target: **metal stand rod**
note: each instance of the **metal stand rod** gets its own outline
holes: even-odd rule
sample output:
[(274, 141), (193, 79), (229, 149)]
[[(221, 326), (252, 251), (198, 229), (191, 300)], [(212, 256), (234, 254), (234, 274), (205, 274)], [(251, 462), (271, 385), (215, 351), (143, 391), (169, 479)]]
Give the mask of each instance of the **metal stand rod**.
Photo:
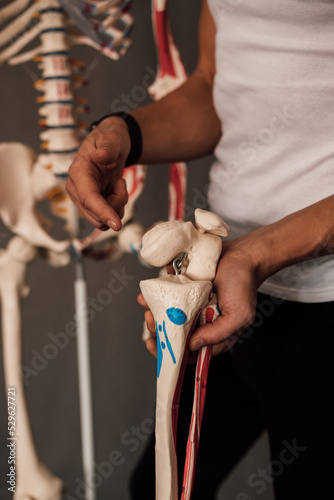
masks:
[[(80, 407), (81, 434), (82, 452), (83, 473), (85, 488), (85, 500), (96, 500), (96, 491), (92, 484), (94, 469), (95, 456), (94, 443), (94, 431), (93, 414), (91, 372), (89, 337), (89, 329), (87, 309), (87, 283), (85, 279), (84, 266), (83, 260), (79, 257), (75, 265), (76, 278), (74, 284), (75, 303), (77, 330), (77, 350), (78, 372), (79, 395)], [(77, 232), (79, 234), (79, 226)]]

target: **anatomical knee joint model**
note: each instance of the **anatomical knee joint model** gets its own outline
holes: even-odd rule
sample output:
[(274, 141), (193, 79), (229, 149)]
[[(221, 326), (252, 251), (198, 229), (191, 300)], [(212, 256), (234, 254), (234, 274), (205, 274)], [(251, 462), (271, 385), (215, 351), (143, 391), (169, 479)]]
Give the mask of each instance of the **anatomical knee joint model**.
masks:
[[(154, 316), (156, 328), (157, 346), (157, 398), (156, 421), (156, 500), (174, 500), (178, 499), (176, 439), (178, 408), (183, 376), (187, 360), (189, 340), (200, 315), (202, 324), (215, 319), (219, 313), (217, 303), (212, 294), (212, 285), (221, 251), (222, 243), (219, 236), (228, 236), (228, 228), (218, 216), (198, 208), (195, 212), (196, 229), (191, 222), (173, 221), (159, 224), (145, 234), (143, 239), (142, 258), (152, 265), (161, 267), (172, 261), (177, 274), (141, 281), (140, 287), (146, 301)], [(211, 352), (210, 348), (204, 347), (198, 354), (196, 373), (194, 402), (187, 449), (187, 453), (182, 491), (182, 500), (190, 499), (194, 475), (200, 428), (204, 406), (206, 384)]]

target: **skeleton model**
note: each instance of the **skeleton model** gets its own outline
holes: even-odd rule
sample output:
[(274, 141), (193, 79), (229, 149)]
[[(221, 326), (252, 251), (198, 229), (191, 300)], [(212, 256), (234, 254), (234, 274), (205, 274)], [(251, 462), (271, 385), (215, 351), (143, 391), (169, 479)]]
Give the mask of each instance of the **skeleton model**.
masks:
[[(71, 57), (71, 49), (76, 45), (87, 45), (115, 60), (125, 53), (130, 43), (128, 36), (133, 21), (128, 12), (130, 0), (95, 1), (66, 0), (15, 0), (0, 10), (0, 41), (0, 64), (6, 61), (13, 65), (34, 60), (43, 74), (35, 86), (42, 96), (38, 97), (43, 154), (38, 155), (29, 147), (20, 143), (0, 143), (0, 214), (5, 225), (16, 235), (5, 249), (0, 251), (0, 293), (2, 308), (2, 330), (6, 387), (16, 387), (17, 416), (19, 441), (16, 456), (18, 475), (14, 500), (59, 500), (63, 484), (42, 465), (35, 449), (25, 402), (21, 373), (20, 297), (26, 295), (29, 291), (25, 284), (26, 266), (42, 251), (52, 266), (68, 265), (71, 253), (97, 258), (115, 258), (124, 251), (139, 252), (143, 230), (136, 224), (127, 223), (119, 236), (112, 231), (102, 232), (97, 230), (84, 239), (77, 239), (78, 227), (77, 214), (63, 188), (68, 168), (86, 131), (86, 125), (77, 119), (77, 114), (87, 112), (87, 103), (76, 94), (85, 81), (79, 74), (84, 65)], [(153, 2), (153, 20), (159, 55), (160, 67), (157, 79), (150, 89), (153, 97), (158, 99), (182, 83), (186, 75), (168, 25), (167, 16), (167, 0), (157, 1)], [(78, 351), (84, 470), (85, 478), (92, 470), (93, 456), (92, 425), (87, 321), (83, 313), (78, 316)], [(181, 219), (183, 212), (186, 174), (185, 165), (176, 163), (171, 166), (169, 219)], [(52, 212), (65, 220), (69, 240), (56, 241), (48, 233), (50, 223), (38, 213), (35, 206), (37, 202), (46, 198), (50, 200)], [(142, 190), (145, 174), (145, 167), (138, 165), (126, 170), (125, 176), (130, 196), (123, 220), (124, 225), (131, 219), (135, 202)], [(85, 301), (85, 284), (82, 266), (78, 258), (77, 263), (78, 277), (75, 284), (77, 305), (81, 308)], [(38, 40), (38, 45), (22, 54), (22, 49), (33, 40)], [(102, 251), (95, 250), (93, 245), (105, 240), (106, 244)], [(95, 498), (94, 490), (86, 490), (86, 497), (91, 500)]]
[[(170, 275), (140, 282), (140, 286), (145, 299), (153, 314), (155, 320), (157, 340), (157, 393), (156, 426), (156, 500), (178, 500), (176, 444), (177, 416), (183, 376), (187, 360), (189, 339), (199, 316), (201, 325), (213, 321), (219, 314), (216, 297), (212, 295), (212, 284), (222, 246), (220, 236), (228, 236), (228, 228), (219, 217), (206, 211), (196, 209), (195, 214), (196, 229), (191, 222), (176, 221), (158, 224), (144, 235), (141, 256), (151, 265), (161, 267), (172, 261), (176, 275)], [(204, 407), (207, 378), (212, 349), (205, 346), (199, 353), (197, 362), (192, 417), (188, 440), (182, 491), (182, 500), (189, 500), (191, 496), (200, 431)]]
[[(41, 105), (39, 111), (43, 154), (38, 155), (28, 146), (18, 143), (0, 143), (0, 214), (5, 225), (16, 235), (0, 254), (0, 293), (2, 309), (2, 329), (5, 379), (6, 387), (15, 387), (17, 428), (16, 471), (18, 472), (14, 498), (18, 500), (59, 500), (62, 493), (62, 483), (45, 468), (38, 457), (33, 440), (26, 407), (21, 372), (20, 297), (27, 294), (28, 290), (25, 284), (26, 265), (43, 249), (51, 265), (66, 265), (70, 259), (70, 250), (76, 249), (77, 253), (95, 253), (91, 248), (93, 242), (109, 239), (115, 235), (111, 230), (104, 233), (97, 231), (83, 240), (75, 239), (77, 232), (77, 215), (64, 189), (68, 168), (74, 157), (86, 127), (77, 118), (77, 114), (87, 111), (87, 103), (76, 94), (85, 81), (79, 74), (83, 64), (71, 58), (70, 52), (73, 46), (80, 44), (88, 45), (112, 59), (118, 59), (126, 50), (129, 45), (128, 35), (132, 24), (132, 17), (127, 12), (130, 2), (121, 0), (84, 2), (77, 0), (66, 2), (51, 0), (42, 0), (35, 2), (17, 0), (0, 10), (0, 26), (6, 24), (0, 33), (0, 63), (7, 61), (12, 65), (32, 60), (36, 61), (43, 77), (34, 85), (42, 93), (38, 100)], [(81, 417), (82, 425), (84, 473), (86, 477), (93, 467), (93, 445), (87, 322), (84, 313), (78, 316), (78, 341)], [(56, 241), (48, 233), (49, 225), (35, 209), (36, 202), (46, 198), (50, 199), (53, 212), (65, 220), (69, 239), (64, 241)], [(124, 218), (125, 224), (132, 215), (134, 202), (141, 191), (144, 179), (144, 167), (136, 166), (126, 170), (126, 178), (131, 196)], [(75, 284), (77, 305), (85, 304), (85, 282), (82, 276), (82, 266), (79, 259), (77, 266), (79, 276)], [(19, 53), (27, 44), (35, 39), (39, 41), (36, 47), (24, 53)], [(138, 227), (136, 225), (132, 245), (139, 245)], [(103, 252), (103, 256), (109, 256), (116, 245), (112, 244)], [(87, 498), (94, 500), (94, 491), (86, 489)], [(127, 228), (122, 237), (123, 244), (128, 246)], [(122, 243), (118, 245), (123, 251)]]
[[(32, 59), (37, 62), (43, 76), (34, 86), (43, 94), (37, 99), (40, 104), (41, 147), (46, 153), (37, 156), (30, 148), (22, 144), (1, 144), (0, 161), (2, 174), (0, 213), (5, 224), (15, 233), (21, 236), (35, 246), (46, 248), (52, 263), (62, 265), (68, 260), (69, 241), (58, 242), (51, 238), (45, 230), (34, 208), (36, 201), (47, 198), (51, 199), (51, 207), (55, 214), (65, 219), (67, 230), (71, 238), (75, 237), (77, 229), (75, 212), (64, 190), (64, 184), (69, 166), (72, 162), (81, 140), (86, 132), (86, 125), (78, 120), (77, 115), (88, 110), (87, 102), (77, 95), (78, 89), (86, 82), (79, 74), (83, 66), (81, 62), (72, 58), (70, 52), (73, 46), (80, 44), (89, 45), (110, 58), (117, 59), (125, 52), (130, 43), (127, 36), (132, 24), (132, 19), (126, 11), (130, 1), (122, 2), (118, 0), (85, 3), (81, 1), (65, 2), (53, 0), (39, 0), (0, 32), (0, 46), (6, 47), (0, 54), (0, 63), (7, 60), (11, 64), (18, 64)], [(124, 219), (125, 224), (132, 215), (133, 203), (141, 190), (144, 178), (144, 169), (134, 167), (126, 172), (131, 198)], [(30, 1), (16, 0), (0, 11), (0, 23), (17, 14), (29, 5)], [(95, 232), (83, 241), (74, 241), (75, 248), (81, 252), (95, 242), (108, 239), (115, 234)], [(40, 45), (24, 54), (16, 55), (23, 47), (38, 36)], [(73, 18), (80, 23), (80, 28), (90, 36), (75, 33)], [(79, 7), (88, 14), (96, 16), (89, 20), (84, 18)], [(11, 177), (6, 180), (6, 168), (11, 169)], [(72, 17), (68, 16), (64, 10), (62, 4), (68, 9)], [(101, 17), (105, 17), (104, 21), (96, 21)], [(108, 45), (107, 36), (111, 41)]]
[[(187, 77), (185, 69), (173, 39), (168, 22), (167, 13), (167, 8), (168, 0), (153, 0), (152, 5), (152, 18), (159, 60), (159, 68), (157, 77), (155, 81), (151, 86), (149, 90), (153, 99), (158, 100), (177, 88), (185, 81)], [(184, 203), (186, 188), (187, 167), (184, 163), (179, 162), (171, 164), (170, 169), (169, 196), (169, 220), (183, 220), (184, 214)]]

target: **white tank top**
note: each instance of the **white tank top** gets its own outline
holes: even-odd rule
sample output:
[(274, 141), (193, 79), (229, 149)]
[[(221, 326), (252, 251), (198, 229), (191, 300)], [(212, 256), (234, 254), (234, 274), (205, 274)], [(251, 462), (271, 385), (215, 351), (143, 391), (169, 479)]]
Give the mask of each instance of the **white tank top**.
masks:
[[(230, 227), (232, 239), (238, 237), (261, 226), (269, 224), (333, 194), (334, 178), (334, 1), (328, 0), (208, 0), (217, 29), (216, 42), (216, 74), (214, 84), (214, 104), (222, 123), (223, 135), (215, 151), (216, 161), (210, 171), (209, 203), (212, 210), (224, 219)], [(285, 268), (265, 281), (260, 288), (262, 292), (301, 302), (317, 302), (334, 300), (334, 255), (317, 258)]]

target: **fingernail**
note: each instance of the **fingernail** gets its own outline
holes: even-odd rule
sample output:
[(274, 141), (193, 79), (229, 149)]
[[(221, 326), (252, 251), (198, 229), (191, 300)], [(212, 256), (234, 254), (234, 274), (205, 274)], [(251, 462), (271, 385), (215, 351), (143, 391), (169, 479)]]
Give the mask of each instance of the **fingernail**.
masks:
[(196, 351), (203, 347), (205, 344), (202, 339), (197, 339), (190, 343), (190, 348), (192, 351)]
[(107, 223), (108, 226), (112, 229), (116, 231), (120, 230), (119, 229), (119, 228), (116, 222), (112, 220), (108, 220)]

